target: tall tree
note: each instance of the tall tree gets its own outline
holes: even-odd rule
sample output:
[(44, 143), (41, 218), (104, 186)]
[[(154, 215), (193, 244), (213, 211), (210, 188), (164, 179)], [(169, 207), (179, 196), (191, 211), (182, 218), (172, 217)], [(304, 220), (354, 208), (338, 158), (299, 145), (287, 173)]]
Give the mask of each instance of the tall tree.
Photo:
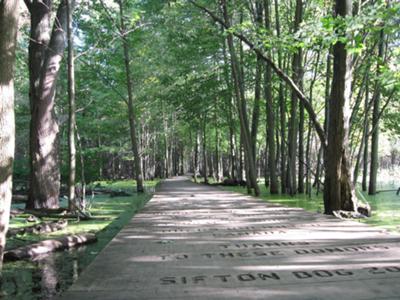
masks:
[[(286, 162), (287, 158), (286, 135), (286, 101), (284, 89), (284, 84), (281, 80), (279, 83), (278, 96), (279, 103), (280, 127), (280, 144), (281, 142), (280, 151), (280, 178), (281, 192), (286, 194), (287, 187), (286, 182), (287, 184)], [(274, 0), (275, 22), (275, 26), (277, 38), (281, 38), (281, 27), (280, 22), (279, 11), (278, 0)], [(283, 70), (283, 65), (282, 52), (279, 47), (277, 51), (278, 57), (278, 67)]]
[(76, 170), (76, 146), (75, 139), (76, 117), (75, 90), (75, 70), (74, 53), (73, 30), (73, 0), (67, 0), (67, 20), (68, 24), (67, 29), (68, 51), (68, 93), (69, 111), (68, 134), (68, 154), (69, 176), (68, 185), (69, 189), (68, 194), (69, 205), (69, 209), (74, 209), (74, 205), (76, 205), (75, 192)]
[[(328, 128), (331, 141), (327, 142), (326, 135), (322, 127), (317, 118), (316, 112), (311, 105), (309, 101), (300, 88), (284, 71), (275, 64), (273, 60), (243, 34), (239, 32), (232, 30), (230, 24), (219, 17), (209, 9), (191, 0), (192, 4), (206, 12), (212, 19), (224, 27), (231, 34), (235, 36), (245, 43), (268, 64), (269, 64), (278, 77), (286, 83), (304, 105), (305, 110), (306, 110), (320, 140), (322, 146), (326, 152), (324, 165), (326, 172), (324, 191), (325, 214), (332, 214), (334, 210), (342, 209), (352, 211), (358, 209), (360, 204), (354, 195), (354, 190), (351, 184), (348, 160), (347, 147), (349, 112), (348, 105), (349, 95), (349, 87), (351, 83), (351, 78), (350, 57), (347, 53), (345, 41), (346, 32), (338, 21), (338, 34), (343, 38), (338, 40), (334, 47), (334, 72), (330, 103), (335, 105), (335, 109), (329, 111), (329, 121)], [(351, 4), (349, 0), (337, 0), (336, 6), (336, 15), (339, 18), (349, 15), (351, 11)], [(369, 213), (367, 206), (363, 213)], [(329, 155), (333, 152), (334, 155)]]
[(59, 129), (54, 110), (55, 104), (55, 96), (57, 81), (66, 43), (67, 21), (67, 0), (62, 0), (58, 8), (52, 31), (50, 25), (52, 4), (52, 0), (24, 0), (30, 13), (31, 25), (29, 48), (30, 103), (31, 107), (30, 142), (30, 184), (27, 208), (35, 209), (46, 208), (57, 208), (59, 204), (60, 172), (58, 154), (58, 133)]
[(140, 192), (144, 192), (143, 182), (143, 178), (141, 162), (141, 157), (139, 153), (138, 139), (137, 135), (136, 116), (134, 107), (133, 102), (133, 85), (130, 67), (130, 52), (128, 39), (127, 37), (128, 31), (127, 31), (124, 19), (124, 12), (122, 0), (117, 0), (120, 11), (120, 33), (122, 38), (124, 55), (124, 59), (126, 75), (126, 83), (128, 95), (128, 110), (130, 130), (130, 134), (132, 146), (132, 150), (134, 157), (135, 179), (136, 177), (137, 191)]
[[(345, 42), (339, 39), (333, 47), (334, 62), (333, 65), (333, 74), (329, 104), (328, 137), (325, 160), (324, 204), (326, 213), (331, 213), (336, 210), (344, 209), (353, 211), (357, 208), (354, 205), (355, 197), (350, 178), (348, 155), (348, 136), (349, 132), (350, 102), (350, 90), (352, 74), (351, 63), (351, 57), (348, 53)], [(335, 15), (336, 19), (345, 18), (352, 15), (352, 0), (335, 0)], [(345, 39), (349, 37), (345, 30), (337, 28), (338, 34)]]
[[(265, 69), (264, 82), (265, 80), (264, 91), (266, 102), (266, 112), (267, 116), (266, 133), (267, 140), (268, 156), (268, 167), (270, 193), (274, 194), (278, 193), (278, 183), (276, 173), (276, 159), (275, 130), (275, 123), (274, 106), (272, 94), (272, 71), (270, 66), (266, 63)], [(268, 32), (271, 32), (270, 9), (270, 5), (269, 0), (264, 0), (265, 22), (265, 27)]]
[(384, 28), (380, 32), (379, 37), (378, 56), (377, 69), (376, 73), (377, 77), (375, 81), (375, 87), (373, 97), (373, 105), (372, 120), (371, 124), (372, 128), (371, 147), (371, 155), (369, 181), (368, 194), (372, 195), (376, 194), (377, 177), (378, 167), (379, 134), (380, 105), (381, 93), (381, 86), (379, 81), (379, 77), (384, 58), (384, 47), (385, 41)]
[[(249, 181), (252, 188), (254, 189), (255, 195), (259, 195), (260, 193), (258, 185), (253, 154), (251, 144), (251, 139), (248, 120), (247, 115), (247, 111), (245, 101), (245, 96), (243, 82), (235, 49), (233, 40), (233, 36), (230, 32), (227, 37), (228, 46), (231, 58), (231, 64), (236, 98), (239, 117), (241, 128), (241, 135), (243, 140), (243, 144), (245, 152), (245, 159), (248, 176), (247, 180)], [(230, 18), (229, 18), (227, 5), (225, 0), (221, 1), (224, 18), (224, 22), (230, 27)]]
[(19, 1), (15, 0), (4, 0), (0, 2), (0, 150), (0, 244), (0, 273), (1, 271), (9, 220), (12, 195), (12, 174), (14, 157), (15, 139), (14, 95), (14, 75), (15, 55), (16, 41), (18, 28), (19, 8)]
[[(289, 132), (288, 141), (289, 139), (288, 154), (289, 158), (288, 165), (288, 184), (289, 194), (294, 195), (297, 191), (297, 181), (296, 179), (297, 175), (296, 171), (297, 159), (297, 145), (299, 145), (299, 155), (303, 155), (303, 144), (297, 143), (298, 129), (298, 98), (296, 92), (292, 90), (290, 115), (289, 126)], [(297, 86), (299, 86), (302, 90), (302, 79), (303, 75), (302, 60), (303, 51), (299, 47), (294, 54), (292, 60), (292, 77)], [(296, 0), (296, 3), (293, 32), (297, 32), (299, 29), (303, 14), (303, 0)], [(305, 172), (301, 161), (299, 164), (299, 172)], [(304, 110), (303, 104), (300, 108)], [(304, 122), (304, 115), (303, 120)]]

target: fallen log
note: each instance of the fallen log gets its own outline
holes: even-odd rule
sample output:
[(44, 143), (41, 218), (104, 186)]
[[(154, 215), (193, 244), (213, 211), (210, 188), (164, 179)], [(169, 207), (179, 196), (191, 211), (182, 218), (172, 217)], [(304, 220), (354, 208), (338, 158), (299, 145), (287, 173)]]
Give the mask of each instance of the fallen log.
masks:
[(61, 230), (67, 227), (68, 225), (68, 221), (66, 220), (57, 220), (59, 221), (55, 221), (45, 222), (31, 226), (22, 228), (10, 228), (7, 233), (7, 237), (15, 236), (16, 235), (21, 234), (19, 235), (28, 234), (41, 234), (53, 232)]
[(38, 256), (52, 252), (63, 250), (82, 245), (96, 242), (98, 240), (94, 234), (80, 234), (78, 235), (72, 235), (56, 239), (47, 240), (15, 249), (4, 252), (4, 261), (13, 261), (25, 259), (32, 259)]
[(24, 213), (24, 211), (20, 209), (11, 209), (10, 212), (10, 218), (12, 218), (16, 217), (16, 216)]
[(65, 209), (60, 209), (52, 210), (49, 209), (45, 210), (25, 210), (25, 213), (31, 214), (37, 217), (42, 218), (56, 218), (71, 219), (75, 219), (79, 218), (82, 220), (90, 220), (91, 218), (87, 216), (79, 216), (78, 214), (69, 212)]

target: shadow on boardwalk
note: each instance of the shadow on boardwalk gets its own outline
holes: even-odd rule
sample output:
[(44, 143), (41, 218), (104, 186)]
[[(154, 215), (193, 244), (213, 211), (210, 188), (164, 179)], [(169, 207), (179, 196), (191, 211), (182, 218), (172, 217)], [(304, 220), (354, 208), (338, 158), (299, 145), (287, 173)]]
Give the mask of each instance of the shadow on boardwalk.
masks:
[(77, 281), (61, 299), (325, 299), (399, 299), (400, 277), (400, 236), (383, 232), (378, 229), (356, 222), (341, 220), (296, 208), (289, 208), (263, 202), (253, 198), (207, 186), (192, 184), (185, 176), (164, 181), (153, 198), (112, 241), (98, 256)]

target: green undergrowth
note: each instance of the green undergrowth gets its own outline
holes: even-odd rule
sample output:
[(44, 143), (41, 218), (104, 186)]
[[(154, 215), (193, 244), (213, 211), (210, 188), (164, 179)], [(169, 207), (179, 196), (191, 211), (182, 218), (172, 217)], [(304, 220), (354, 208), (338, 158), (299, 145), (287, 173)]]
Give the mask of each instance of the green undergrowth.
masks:
[[(93, 219), (89, 220), (82, 220), (78, 222), (76, 219), (68, 219), (68, 225), (66, 229), (52, 233), (40, 235), (32, 234), (27, 234), (7, 239), (7, 250), (46, 239), (55, 238), (65, 235), (83, 233), (97, 233), (104, 229), (117, 219), (121, 219), (123, 215), (127, 214), (131, 216), (136, 211), (142, 207), (150, 198), (151, 193), (146, 193), (140, 194), (134, 193), (133, 196), (125, 197), (110, 197), (106, 195), (99, 195), (88, 201), (92, 203), (90, 211)], [(125, 181), (108, 182), (102, 182), (102, 187), (112, 189), (127, 189), (125, 190), (135, 189), (135, 182), (131, 180), (123, 180)], [(22, 214), (10, 220), (10, 228), (19, 228), (33, 225), (36, 223), (30, 223), (26, 221), (27, 214)], [(159, 181), (146, 181), (144, 186), (155, 188)], [(35, 224), (38, 224), (43, 221), (53, 221), (58, 218), (43, 218)], [(63, 199), (60, 204), (61, 207), (67, 207), (67, 201)]]
[[(50, 254), (32, 261), (6, 262), (3, 267), (0, 294), (0, 299), (48, 299), (67, 289), (77, 277), (79, 273), (87, 267), (97, 255), (110, 241), (152, 197), (151, 193), (138, 194), (134, 192), (133, 196), (123, 197), (110, 197), (106, 195), (96, 195), (92, 200), (91, 214), (93, 219), (78, 222), (74, 219), (68, 219), (68, 227), (64, 230), (44, 235), (26, 234), (7, 239), (7, 250), (43, 240), (72, 234), (85, 233), (95, 233), (98, 239), (96, 243), (60, 252)], [(131, 181), (124, 180), (120, 182), (102, 183), (103, 188), (133, 189)], [(26, 221), (26, 215), (21, 215), (10, 220), (10, 228), (30, 226)], [(159, 181), (152, 181), (144, 183), (154, 188)], [(49, 276), (48, 272), (54, 279), (48, 285), (44, 280)], [(66, 208), (66, 201), (62, 200), (60, 205)], [(44, 218), (40, 221), (57, 220), (49, 218)]]
[[(373, 196), (367, 194), (367, 193), (357, 191), (357, 195), (361, 200), (369, 203), (372, 209), (372, 216), (368, 218), (356, 220), (358, 221), (392, 231), (396, 232), (400, 232), (400, 196), (396, 195), (395, 189), (399, 187), (396, 186), (388, 185), (381, 185), (380, 190), (392, 190), (389, 192), (380, 192)], [(297, 207), (302, 208), (308, 211), (323, 213), (323, 203), (322, 192), (317, 195), (313, 191), (311, 198), (306, 195), (300, 195), (298, 194), (292, 197), (288, 195), (284, 195), (280, 194), (276, 195), (271, 195), (264, 184), (259, 184), (261, 193), (260, 198), (269, 202), (280, 204), (289, 207)], [(234, 186), (222, 186), (223, 189), (244, 194), (248, 193), (246, 187)]]
[[(133, 192), (136, 190), (136, 181), (132, 179), (128, 179), (126, 180), (110, 181), (106, 180), (96, 181), (93, 182), (88, 185), (88, 188), (102, 188), (114, 190), (122, 190), (126, 191)], [(145, 190), (147, 190), (151, 192), (154, 191), (155, 186), (159, 183), (159, 180), (154, 180), (150, 181), (145, 181), (144, 186)]]

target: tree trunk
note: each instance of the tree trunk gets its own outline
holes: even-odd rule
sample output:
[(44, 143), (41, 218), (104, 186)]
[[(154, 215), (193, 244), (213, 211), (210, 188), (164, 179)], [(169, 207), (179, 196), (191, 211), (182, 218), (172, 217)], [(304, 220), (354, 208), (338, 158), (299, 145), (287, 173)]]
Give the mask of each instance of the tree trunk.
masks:
[(305, 119), (305, 115), (304, 106), (302, 102), (300, 102), (299, 107), (299, 121), (298, 132), (299, 136), (298, 141), (298, 158), (299, 162), (298, 167), (298, 184), (297, 191), (302, 194), (305, 192), (304, 183), (304, 177), (305, 173), (304, 166), (305, 159), (304, 150), (304, 143)]
[[(288, 154), (289, 158), (288, 169), (288, 176), (289, 178), (288, 183), (288, 187), (290, 195), (294, 195), (297, 191), (296, 171), (297, 155), (297, 143), (298, 121), (297, 113), (298, 101), (295, 91), (292, 91), (291, 102), (290, 116), (289, 127), (289, 150)], [(302, 89), (302, 49), (300, 48), (293, 54), (292, 65), (292, 75), (295, 83)], [(296, 5), (294, 25), (294, 32), (298, 32), (300, 24), (302, 20), (303, 10), (303, 4), (302, 0), (296, 0)], [(301, 163), (298, 165), (301, 166)]]
[(368, 169), (368, 165), (369, 135), (368, 137), (369, 129), (369, 124), (368, 115), (367, 110), (368, 112), (369, 92), (369, 84), (367, 80), (366, 85), (365, 106), (365, 123), (364, 127), (365, 136), (363, 152), (363, 164), (362, 185), (362, 191), (367, 191), (367, 181)]
[[(378, 159), (379, 141), (379, 127), (380, 109), (381, 87), (378, 79), (375, 80), (375, 88), (373, 98), (372, 128), (371, 147), (371, 154), (368, 195), (372, 195), (376, 194), (377, 180), (378, 165), (379, 165)], [(378, 52), (377, 75), (377, 79), (381, 73), (381, 68), (382, 62), (384, 58), (384, 33), (383, 28), (380, 32), (379, 47)]]
[(79, 152), (81, 173), (80, 176), (81, 176), (80, 180), (81, 188), (81, 199), (83, 206), (84, 210), (86, 207), (86, 188), (85, 169), (85, 165), (83, 153), (83, 147), (81, 138), (78, 129), (77, 125), (75, 123), (75, 129), (77, 140), (77, 147)]
[[(245, 152), (246, 164), (249, 175), (246, 179), (251, 182), (251, 186), (254, 190), (256, 197), (260, 194), (259, 188), (257, 182), (255, 166), (255, 162), (252, 151), (251, 144), (251, 140), (248, 123), (246, 106), (244, 97), (244, 93), (243, 80), (240, 75), (240, 70), (234, 47), (233, 41), (233, 37), (230, 32), (227, 37), (229, 50), (231, 55), (232, 72), (234, 79), (235, 90), (237, 102), (237, 106), (238, 110), (241, 127), (241, 131), (243, 139), (243, 144)], [(226, 0), (222, 0), (222, 6), (224, 15), (225, 23), (230, 27), (230, 23), (227, 9), (226, 4)]]
[(14, 76), (15, 56), (16, 40), (18, 28), (19, 8), (19, 1), (13, 0), (4, 0), (0, 2), (0, 150), (0, 243), (0, 272), (1, 272), (7, 232), (9, 223), (12, 194), (12, 176), (15, 145), (15, 126), (14, 103)]
[[(267, 145), (268, 151), (264, 152), (268, 154), (268, 163), (265, 167), (268, 168), (270, 194), (278, 194), (278, 183), (276, 173), (276, 167), (275, 128), (275, 124), (274, 107), (272, 95), (272, 71), (270, 66), (266, 64), (265, 69), (264, 83), (265, 81), (264, 89), (264, 93), (266, 101), (266, 111), (267, 123), (266, 129)], [(265, 22), (265, 27), (267, 31), (271, 31), (270, 18), (270, 5), (268, 0), (264, 0)]]
[(71, 0), (67, 0), (67, 20), (68, 25), (67, 28), (68, 50), (68, 93), (69, 111), (68, 134), (68, 163), (69, 167), (68, 192), (69, 209), (72, 210), (76, 201), (75, 196), (76, 166), (76, 151), (75, 138), (76, 116), (75, 91), (75, 72), (74, 55), (73, 30), (73, 5)]
[[(344, 209), (345, 210), (354, 211), (357, 207), (353, 187), (351, 183), (349, 169), (349, 163), (347, 159), (350, 109), (349, 109), (351, 77), (351, 58), (347, 52), (346, 45), (339, 40), (333, 47), (334, 59), (334, 64), (332, 86), (329, 104), (328, 141), (325, 159), (325, 164), (324, 205), (326, 214), (331, 214), (336, 210)], [(351, 15), (352, 7), (352, 0), (336, 0), (335, 12), (337, 17), (345, 17)]]
[[(312, 134), (312, 125), (310, 120), (309, 120), (307, 136), (307, 138), (305, 159), (304, 161), (309, 164), (308, 165), (306, 169), (306, 194), (311, 198), (312, 189), (311, 184), (311, 156)], [(310, 104), (312, 105), (313, 99), (313, 91), (315, 83), (317, 79), (318, 72), (318, 68), (320, 61), (319, 62), (320, 58), (321, 50), (320, 48), (317, 53), (317, 57), (316, 57), (314, 74), (312, 80), (310, 84), (309, 93)], [(320, 151), (318, 152), (317, 169), (320, 167), (318, 166), (320, 155)]]
[[(255, 80), (254, 97), (254, 101), (252, 117), (251, 130), (251, 134), (252, 154), (255, 160), (257, 152), (257, 138), (259, 122), (260, 114), (260, 104), (261, 92), (262, 70), (262, 64), (263, 66), (262, 59), (256, 54), (256, 69)], [(262, 4), (260, 0), (257, 0), (256, 3), (255, 21), (258, 28), (262, 28), (262, 21), (263, 17)]]
[[(281, 145), (280, 154), (280, 175), (281, 193), (286, 193), (287, 188), (286, 181), (287, 183), (286, 162), (287, 155), (286, 146), (286, 103), (285, 99), (284, 86), (282, 81), (279, 82), (278, 99), (279, 103), (280, 125), (280, 140)], [(275, 20), (275, 26), (278, 39), (281, 35), (280, 32), (281, 31), (280, 26), (279, 11), (278, 0), (274, 0)], [(282, 62), (282, 54), (280, 49), (278, 49), (278, 65), (281, 70), (283, 65)]]
[(133, 104), (133, 84), (131, 75), (130, 64), (130, 55), (129, 42), (127, 36), (127, 32), (124, 20), (124, 16), (123, 5), (122, 0), (119, 0), (118, 3), (120, 11), (120, 33), (122, 38), (124, 54), (124, 60), (126, 72), (126, 80), (128, 96), (128, 110), (130, 130), (130, 134), (132, 146), (132, 150), (134, 157), (135, 179), (136, 179), (137, 191), (138, 193), (144, 192), (143, 181), (143, 176), (141, 162), (141, 156), (139, 155), (138, 142), (136, 128), (136, 117)]
[(236, 168), (235, 145), (235, 124), (234, 126), (232, 107), (233, 107), (232, 100), (232, 84), (229, 75), (228, 62), (225, 38), (223, 41), (223, 51), (224, 63), (226, 67), (224, 69), (224, 75), (228, 92), (227, 100), (226, 101), (226, 105), (228, 110), (227, 114), (228, 118), (229, 134), (229, 143), (230, 151), (229, 155), (230, 161), (230, 178), (236, 179)]
[[(291, 90), (295, 92), (299, 100), (302, 101), (311, 121), (322, 144), (327, 153), (325, 162), (326, 176), (326, 182), (324, 190), (324, 195), (325, 213), (329, 214), (333, 214), (333, 207), (338, 206), (346, 210), (353, 210), (357, 204), (351, 187), (350, 176), (348, 176), (348, 162), (345, 151), (340, 151), (339, 155), (339, 160), (334, 156), (330, 157), (328, 152), (337, 153), (337, 150), (345, 150), (347, 146), (348, 126), (348, 109), (349, 91), (351, 76), (350, 62), (345, 45), (340, 41), (335, 44), (334, 51), (334, 59), (335, 57), (333, 85), (331, 93), (330, 104), (334, 103), (337, 106), (335, 110), (330, 110), (329, 115), (335, 117), (335, 121), (329, 120), (329, 133), (331, 141), (328, 146), (326, 135), (320, 123), (318, 122), (316, 113), (309, 101), (300, 88), (294, 81), (274, 63), (274, 61), (244, 35), (240, 33), (229, 31), (228, 37), (234, 35), (249, 46), (255, 53), (260, 55), (263, 60), (267, 62), (278, 76), (290, 86)], [(336, 13), (342, 17), (350, 14), (351, 10), (351, 0), (336, 0)], [(227, 31), (231, 28), (230, 23), (220, 18), (208, 9), (191, 0), (188, 0), (195, 6), (203, 10), (214, 20), (223, 26)], [(221, 2), (226, 5), (226, 1)], [(340, 205), (336, 205), (338, 200)], [(224, 13), (226, 16), (226, 8)], [(335, 124), (339, 126), (335, 128)]]
[(206, 143), (207, 141), (206, 136), (206, 122), (207, 116), (205, 113), (203, 123), (203, 162), (203, 171), (204, 183), (207, 184), (208, 184), (208, 174), (207, 163), (208, 165), (207, 158)]
[(195, 142), (194, 157), (194, 168), (193, 166), (194, 172), (194, 182), (198, 183), (197, 182), (197, 178), (199, 171), (199, 149), (200, 139), (199, 134), (200, 133), (196, 132)]
[[(369, 131), (368, 120), (368, 103), (369, 98), (368, 96), (369, 92), (369, 88), (368, 79), (366, 79), (365, 88), (366, 96), (365, 94), (364, 116), (363, 129), (362, 134), (362, 138), (360, 144), (358, 153), (356, 159), (356, 163), (354, 168), (353, 179), (353, 185), (357, 186), (357, 183), (359, 172), (360, 167), (361, 155), (364, 154), (363, 156), (366, 161), (368, 160), (368, 151), (367, 149), (367, 154), (365, 157), (365, 144), (368, 143), (368, 135)], [(365, 184), (366, 187), (366, 181), (364, 184), (364, 175), (363, 177), (363, 185)], [(367, 148), (368, 150), (368, 145)]]
[(59, 5), (50, 40), (48, 40), (50, 25), (51, 1), (33, 1), (28, 7), (31, 14), (31, 35), (29, 51), (30, 92), (31, 112), (30, 145), (31, 168), (30, 187), (27, 208), (57, 208), (59, 204), (60, 174), (58, 154), (58, 125), (54, 111), (57, 80), (66, 43), (67, 21), (67, 2), (63, 0)]

